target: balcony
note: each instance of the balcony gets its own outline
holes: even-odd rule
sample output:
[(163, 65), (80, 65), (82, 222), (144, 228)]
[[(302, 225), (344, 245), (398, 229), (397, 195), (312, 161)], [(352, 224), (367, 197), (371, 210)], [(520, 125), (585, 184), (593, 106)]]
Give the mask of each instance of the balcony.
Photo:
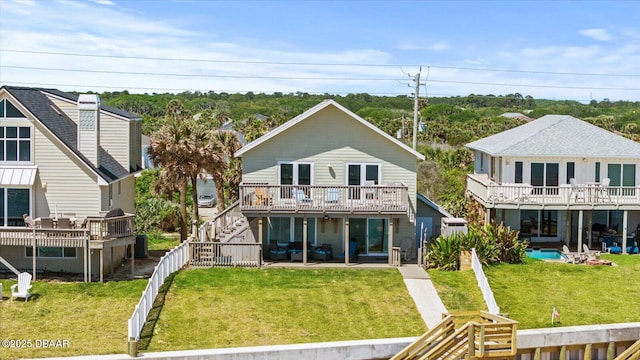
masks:
[(640, 189), (637, 185), (632, 187), (610, 186), (604, 186), (598, 183), (579, 183), (574, 186), (567, 184), (562, 184), (558, 186), (533, 186), (529, 184), (504, 183), (499, 184), (491, 180), (484, 174), (467, 174), (467, 191), (487, 208), (521, 209), (537, 209), (541, 208), (554, 209), (588, 210), (592, 209), (605, 210), (640, 210)]
[(82, 226), (67, 229), (63, 229), (55, 227), (49, 228), (35, 227), (37, 228), (21, 227), (0, 227), (0, 245), (17, 246), (34, 246), (34, 240), (37, 246), (48, 247), (85, 247), (88, 241), (91, 249), (103, 249), (107, 244), (107, 247), (118, 246), (128, 244), (135, 240), (134, 221), (135, 215), (128, 214), (123, 216), (114, 217), (106, 219), (103, 217), (88, 217)]
[(407, 214), (409, 209), (408, 190), (406, 185), (337, 186), (279, 185), (271, 185), (264, 183), (242, 183), (240, 187), (240, 209), (245, 215), (256, 214), (329, 214), (396, 215)]

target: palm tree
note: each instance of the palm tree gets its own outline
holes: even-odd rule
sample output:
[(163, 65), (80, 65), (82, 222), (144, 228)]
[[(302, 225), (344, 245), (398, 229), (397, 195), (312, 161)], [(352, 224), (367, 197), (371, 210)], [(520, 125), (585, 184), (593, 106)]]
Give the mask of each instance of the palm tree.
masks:
[(205, 170), (213, 177), (216, 186), (217, 206), (220, 212), (224, 210), (225, 206), (225, 188), (230, 189), (230, 198), (237, 198), (238, 187), (240, 182), (239, 159), (234, 158), (234, 153), (242, 146), (237, 136), (234, 131), (214, 130), (209, 133), (207, 159), (204, 166)]
[(189, 117), (189, 113), (184, 112), (181, 106), (172, 100), (167, 107), (167, 122), (151, 136), (151, 144), (148, 152), (151, 160), (160, 167), (160, 186), (165, 189), (173, 190), (177, 188), (180, 194), (180, 233), (181, 241), (186, 240), (188, 227), (187, 206), (186, 201), (189, 182), (193, 185), (192, 195), (194, 202), (193, 213), (194, 219), (198, 219), (196, 179), (200, 176), (203, 165), (209, 151), (208, 147), (207, 134), (202, 127)]

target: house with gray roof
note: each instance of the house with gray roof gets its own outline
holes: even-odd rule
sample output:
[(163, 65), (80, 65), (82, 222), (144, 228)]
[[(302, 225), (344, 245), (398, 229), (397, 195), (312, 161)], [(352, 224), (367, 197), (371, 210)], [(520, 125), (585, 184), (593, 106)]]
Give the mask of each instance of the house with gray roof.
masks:
[[(0, 270), (7, 267), (20, 269), (46, 270), (86, 273), (101, 273), (106, 266), (121, 262), (129, 245), (135, 240), (133, 225), (134, 203), (134, 175), (141, 170), (141, 117), (130, 113), (101, 104), (98, 94), (75, 95), (52, 89), (1, 86), (0, 91), (0, 255), (10, 266), (0, 264)], [(104, 222), (105, 215), (115, 208), (125, 213), (118, 223), (109, 225)], [(31, 236), (19, 235), (26, 227)], [(96, 257), (91, 265), (91, 254)]]
[(571, 116), (561, 115), (548, 115), (517, 127), (470, 143), (465, 146), (475, 153), (474, 173), (467, 176), (467, 193), (483, 206), (486, 212), (486, 222), (502, 223), (520, 231), (522, 236), (529, 238), (531, 242), (562, 242), (580, 251), (585, 243), (594, 248), (601, 247), (600, 241), (609, 242), (613, 239), (624, 253), (636, 238), (636, 228), (640, 228), (640, 191), (638, 182), (640, 163), (640, 144)]

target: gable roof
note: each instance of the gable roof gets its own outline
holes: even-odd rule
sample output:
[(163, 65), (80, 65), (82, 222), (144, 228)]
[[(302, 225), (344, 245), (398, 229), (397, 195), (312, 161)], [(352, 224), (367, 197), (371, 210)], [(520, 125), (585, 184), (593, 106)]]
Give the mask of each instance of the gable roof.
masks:
[(455, 217), (439, 205), (434, 202), (422, 194), (421, 193), (417, 193), (417, 200), (423, 203), (437, 211), (444, 217), (451, 218)]
[(466, 144), (467, 148), (486, 153), (492, 156), (522, 156), (577, 157), (622, 158), (640, 158), (640, 143), (631, 140), (576, 118), (568, 115), (547, 115), (522, 125), (488, 137)]
[[(77, 126), (64, 112), (59, 110), (49, 99), (45, 94), (46, 93), (65, 98), (72, 101), (77, 101), (77, 96), (69, 94), (53, 89), (47, 89), (16, 87), (3, 86), (3, 87), (64, 144), (90, 168), (106, 181), (109, 182), (123, 178), (131, 173), (117, 162), (105, 149), (100, 146), (98, 147), (99, 167), (97, 167), (81, 153), (77, 147)], [(137, 115), (119, 110), (118, 113), (111, 111), (113, 108), (101, 106), (101, 110), (107, 111), (134, 121), (141, 118)]]
[(260, 145), (301, 122), (307, 119), (326, 108), (332, 106), (343, 112), (350, 117), (372, 130), (416, 157), (421, 160), (425, 159), (424, 155), (409, 147), (375, 126), (344, 107), (333, 100), (325, 100), (292, 119), (281, 125), (264, 135), (243, 147), (235, 153), (235, 157), (240, 157), (245, 153)]

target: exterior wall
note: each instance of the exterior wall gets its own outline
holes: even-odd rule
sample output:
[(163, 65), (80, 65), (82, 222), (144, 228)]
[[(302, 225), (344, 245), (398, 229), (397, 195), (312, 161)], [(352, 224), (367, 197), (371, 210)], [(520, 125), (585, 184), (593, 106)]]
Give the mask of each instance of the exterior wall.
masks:
[(142, 151), (141, 138), (142, 130), (141, 132), (142, 121), (129, 121), (129, 156), (130, 168), (134, 169), (138, 169), (142, 167)]
[(328, 107), (243, 155), (243, 182), (267, 182), (271, 184), (278, 184), (278, 161), (312, 162), (312, 185), (338, 185), (342, 186), (347, 184), (346, 172), (348, 163), (371, 163), (380, 164), (381, 174), (380, 184), (392, 182), (402, 182), (408, 186), (408, 195), (412, 212), (415, 213), (416, 205), (416, 158), (405, 150), (399, 147), (337, 109), (332, 107)]
[[(608, 164), (636, 164), (636, 185), (640, 184), (640, 160), (627, 158), (614, 159), (608, 158), (560, 158), (550, 157), (524, 158), (511, 157), (507, 158), (503, 158), (501, 164), (502, 168), (501, 183), (511, 183), (515, 182), (515, 161), (523, 161), (523, 183), (531, 183), (531, 163), (559, 163), (559, 184), (567, 184), (567, 163), (572, 161), (575, 165), (575, 178), (578, 183), (582, 183), (598, 181), (609, 176), (608, 171)], [(595, 179), (595, 167), (596, 162), (600, 162), (600, 179)]]
[[(100, 132), (99, 134), (100, 144), (123, 167), (128, 170), (130, 169), (130, 163), (138, 161), (139, 157), (130, 160), (130, 146), (134, 146), (134, 144), (130, 144), (130, 121), (110, 115), (111, 114), (103, 112), (100, 113)], [(141, 147), (138, 143), (138, 149)]]
[[(84, 255), (83, 248), (76, 248), (76, 258), (36, 258), (36, 269), (39, 271), (45, 270), (55, 272), (84, 273)], [(25, 247), (21, 246), (0, 246), (0, 255), (13, 266), (21, 271), (32, 272), (33, 268), (33, 264), (32, 257), (27, 257)], [(126, 249), (121, 246), (113, 248), (114, 270), (123, 263), (126, 254)], [(98, 250), (93, 250), (91, 257), (91, 271), (93, 277), (99, 276), (99, 271), (100, 259)], [(103, 263), (103, 273), (107, 279), (111, 266), (111, 251), (107, 248), (104, 252)], [(4, 268), (4, 265), (0, 264), (0, 268)]]
[(37, 179), (32, 190), (32, 195), (35, 202), (33, 217), (45, 217), (54, 213), (57, 207), (58, 213), (74, 213), (79, 217), (95, 215), (99, 212), (100, 201), (96, 175), (85, 169), (84, 165), (72, 152), (60, 145), (58, 140), (45, 129), (43, 125), (38, 124), (34, 131), (34, 147), (33, 158), (38, 167)]
[(135, 176), (130, 176), (112, 184), (112, 195), (113, 197), (112, 208), (119, 208), (123, 209), (125, 213), (129, 213), (131, 214), (135, 213), (135, 206), (134, 202), (135, 198)]
[(61, 110), (72, 120), (78, 125), (78, 115), (77, 104), (74, 102), (59, 99), (53, 96), (48, 96), (49, 100), (51, 101)]

